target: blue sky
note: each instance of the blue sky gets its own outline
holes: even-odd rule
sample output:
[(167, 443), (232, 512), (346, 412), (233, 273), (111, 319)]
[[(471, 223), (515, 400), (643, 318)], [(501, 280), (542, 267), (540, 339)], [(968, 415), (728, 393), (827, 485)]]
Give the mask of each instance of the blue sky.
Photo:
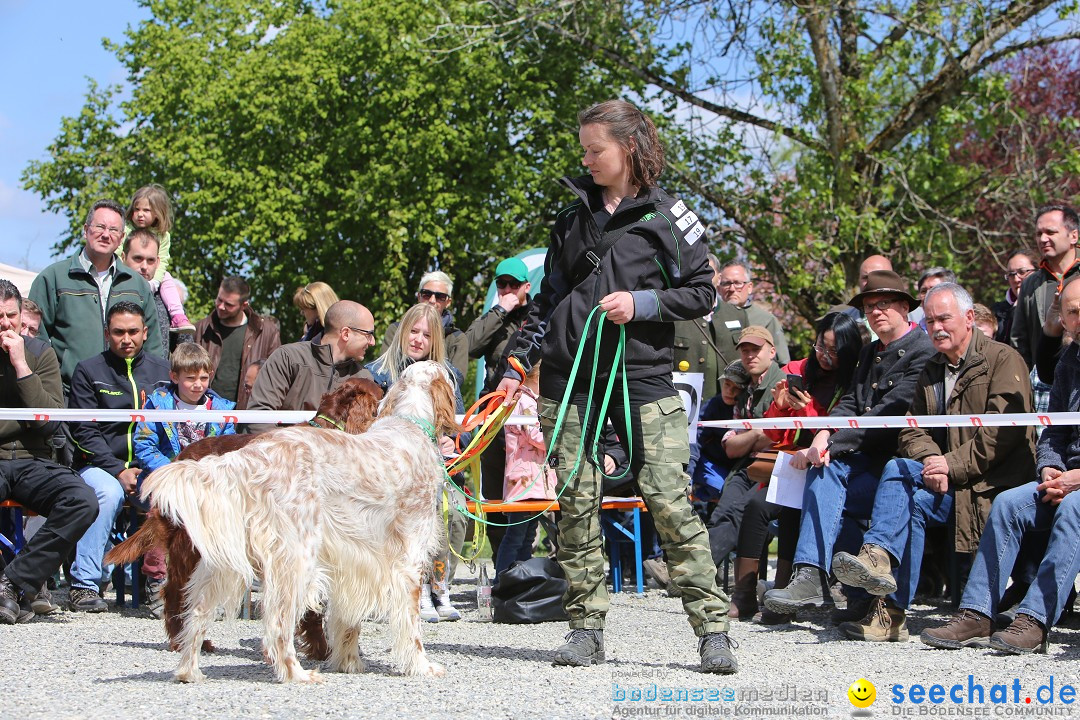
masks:
[(102, 38), (120, 40), (126, 28), (149, 15), (133, 0), (0, 0), (0, 67), (4, 67), (4, 90), (0, 104), (0, 238), (0, 263), (38, 270), (53, 261), (51, 246), (67, 231), (64, 218), (47, 212), (38, 196), (20, 189), (20, 176), (30, 160), (45, 159), (47, 147), (58, 134), (62, 117), (75, 115), (81, 110), (89, 76), (103, 85), (125, 82), (126, 73), (115, 57), (102, 48)]

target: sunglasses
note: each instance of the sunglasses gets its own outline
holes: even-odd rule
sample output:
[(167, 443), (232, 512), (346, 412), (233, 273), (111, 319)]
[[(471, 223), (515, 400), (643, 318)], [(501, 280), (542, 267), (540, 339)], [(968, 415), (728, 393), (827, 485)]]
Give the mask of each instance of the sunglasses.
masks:
[(500, 279), (495, 280), (496, 287), (499, 289), (509, 288), (517, 290), (524, 283), (513, 279)]
[(422, 300), (427, 301), (433, 298), (439, 302), (444, 302), (451, 298), (449, 294), (442, 292), (434, 291), (426, 289), (423, 289), (418, 292), (418, 297)]

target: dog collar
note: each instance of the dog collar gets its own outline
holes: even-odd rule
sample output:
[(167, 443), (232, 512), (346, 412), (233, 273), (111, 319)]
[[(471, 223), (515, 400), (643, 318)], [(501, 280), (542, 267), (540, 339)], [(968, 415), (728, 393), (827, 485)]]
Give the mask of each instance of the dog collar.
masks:
[(422, 429), (432, 442), (436, 442), (435, 431), (434, 425), (425, 419), (413, 416), (402, 416), (403, 418), (412, 422)]
[[(317, 414), (315, 419), (321, 419), (332, 425), (332, 426), (341, 431), (345, 431), (344, 425), (333, 419), (322, 414)], [(314, 427), (322, 427), (313, 420), (312, 420), (307, 423)]]

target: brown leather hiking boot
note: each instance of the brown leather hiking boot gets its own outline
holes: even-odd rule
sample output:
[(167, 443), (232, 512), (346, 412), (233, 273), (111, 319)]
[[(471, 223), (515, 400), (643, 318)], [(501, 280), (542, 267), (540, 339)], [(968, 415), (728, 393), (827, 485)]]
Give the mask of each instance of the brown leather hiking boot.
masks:
[(1048, 631), (1036, 620), (1027, 614), (1019, 613), (1008, 627), (991, 635), (989, 644), (991, 648), (1011, 654), (1046, 653), (1048, 648)]
[(845, 552), (835, 554), (832, 561), (832, 571), (840, 581), (847, 585), (864, 589), (872, 595), (883, 596), (895, 592), (897, 587), (891, 571), (891, 559), (889, 553), (882, 547), (871, 544), (863, 544), (857, 557)]
[(990, 618), (970, 609), (961, 609), (944, 626), (926, 629), (920, 634), (920, 639), (923, 643), (932, 647), (944, 649), (958, 649), (966, 647), (984, 648), (988, 646), (992, 628)]
[(909, 637), (904, 610), (892, 606), (880, 597), (872, 601), (867, 616), (857, 622), (844, 622), (838, 628), (848, 639), (872, 642), (907, 642)]

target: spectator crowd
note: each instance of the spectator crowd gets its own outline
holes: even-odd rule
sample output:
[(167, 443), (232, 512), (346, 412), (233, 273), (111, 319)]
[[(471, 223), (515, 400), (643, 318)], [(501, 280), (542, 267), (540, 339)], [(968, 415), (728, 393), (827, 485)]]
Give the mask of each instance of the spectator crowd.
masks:
[[(921, 632), (922, 642), (937, 648), (991, 647), (1013, 654), (1046, 652), (1050, 631), (1074, 602), (1080, 547), (1080, 430), (1076, 426), (943, 428), (861, 429), (844, 423), (833, 431), (702, 429), (691, 447), (687, 491), (706, 530), (713, 565), (733, 571), (728, 618), (774, 626), (790, 622), (807, 608), (847, 601), (831, 615), (847, 639), (879, 642), (908, 640), (907, 614), (919, 589), (938, 593), (947, 581), (961, 601), (950, 622)], [(320, 281), (303, 285), (292, 298), (305, 326), (297, 341), (283, 343), (278, 321), (253, 309), (250, 284), (238, 275), (222, 279), (209, 316), (193, 321), (186, 315), (184, 289), (170, 271), (174, 216), (164, 187), (139, 188), (126, 208), (109, 199), (88, 208), (80, 250), (40, 272), (26, 297), (8, 280), (0, 279), (0, 403), (6, 408), (315, 410), (322, 396), (350, 378), (365, 377), (387, 389), (412, 361), (442, 362), (461, 390), (472, 359), (484, 361), (480, 392), (496, 390), (537, 302), (521, 259), (505, 258), (494, 268), (495, 303), (464, 329), (454, 325), (454, 280), (438, 269), (422, 276), (415, 293), (416, 304), (380, 334), (370, 310)], [(1004, 298), (989, 308), (975, 303), (963, 279), (945, 267), (928, 267), (911, 286), (882, 254), (864, 258), (856, 291), (845, 305), (822, 309), (809, 348), (790, 346), (782, 319), (754, 300), (755, 274), (747, 263), (708, 257), (716, 299), (709, 314), (674, 323), (673, 367), (703, 376), (700, 420), (1080, 411), (1080, 297), (1077, 211), (1064, 204), (1039, 208), (1034, 219), (1035, 247), (1018, 249), (1006, 259)], [(42, 516), (29, 527), (27, 543), (0, 574), (0, 622), (14, 624), (56, 611), (49, 588), (63, 566), (71, 611), (106, 612), (104, 556), (119, 527), (140, 510), (137, 491), (146, 475), (204, 436), (272, 430), (273, 424), (56, 422), (0, 420), (0, 499), (12, 499)], [(483, 456), (479, 486), (484, 498), (553, 499), (560, 489), (538, 425), (501, 430)], [(469, 524), (450, 502), (447, 538), (421, 594), (421, 618), (431, 622), (457, 620), (448, 588)], [(488, 533), (498, 573), (532, 556), (541, 522), (530, 514), (493, 515)], [(607, 426), (593, 463), (604, 475), (604, 494), (641, 494), (620, 428)], [(800, 508), (770, 502), (768, 488), (777, 451), (805, 482)], [(674, 596), (683, 590), (648, 514), (646, 572)], [(518, 413), (543, 416), (544, 370), (538, 360), (523, 377)], [(151, 610), (159, 614), (167, 557), (151, 552), (141, 565)], [(766, 583), (768, 548), (773, 535), (778, 543), (775, 576)], [(466, 438), (438, 438), (443, 454), (453, 455)], [(380, 336), (382, 355), (364, 362)], [(550, 543), (558, 543), (554, 526), (543, 521)]]

